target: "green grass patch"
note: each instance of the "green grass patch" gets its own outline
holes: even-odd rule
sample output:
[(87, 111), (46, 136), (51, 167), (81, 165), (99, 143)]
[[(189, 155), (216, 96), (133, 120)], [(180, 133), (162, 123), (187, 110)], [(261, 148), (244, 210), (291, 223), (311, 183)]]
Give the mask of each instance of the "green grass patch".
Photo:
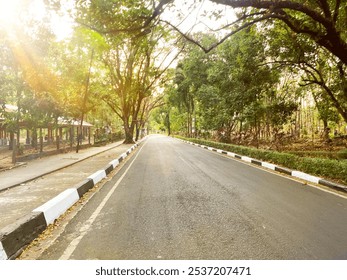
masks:
[(335, 180), (343, 184), (347, 184), (347, 160), (343, 159), (340, 160), (323, 158), (306, 157), (300, 156), (294, 154), (253, 148), (248, 147), (222, 143), (192, 138), (187, 138), (179, 136), (174, 136), (177, 138), (203, 145), (212, 147), (245, 156), (283, 166), (291, 169), (300, 171), (323, 178)]

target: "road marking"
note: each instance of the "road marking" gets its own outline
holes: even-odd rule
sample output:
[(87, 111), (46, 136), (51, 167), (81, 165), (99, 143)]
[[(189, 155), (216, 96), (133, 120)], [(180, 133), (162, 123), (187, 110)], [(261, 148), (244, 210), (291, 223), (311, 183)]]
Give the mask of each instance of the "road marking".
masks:
[(145, 142), (145, 143), (138, 152), (133, 160), (123, 174), (117, 181), (115, 184), (90, 217), (80, 229), (80, 231), (79, 229), (80, 235), (76, 238), (70, 242), (70, 243), (62, 255), (59, 259), (60, 260), (68, 260), (76, 249), (82, 239), (89, 231), (93, 223), (102, 210), (121, 182), (124, 178), (131, 167), (137, 158), (140, 153), (142, 149), (146, 144), (148, 142)]

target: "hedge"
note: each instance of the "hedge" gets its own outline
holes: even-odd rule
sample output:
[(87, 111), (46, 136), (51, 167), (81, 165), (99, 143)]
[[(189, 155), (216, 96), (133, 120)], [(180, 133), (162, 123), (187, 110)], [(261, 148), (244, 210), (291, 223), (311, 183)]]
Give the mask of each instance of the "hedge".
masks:
[(337, 152), (323, 151), (288, 151), (288, 153), (296, 155), (302, 157), (322, 158), (333, 159), (347, 159), (347, 149), (344, 149)]
[(273, 163), (294, 170), (300, 171), (323, 178), (335, 180), (341, 183), (347, 184), (347, 160), (339, 160), (320, 158), (314, 158), (298, 156), (293, 154), (281, 152), (259, 149), (216, 142), (192, 138), (187, 138), (179, 136), (174, 136), (174, 137), (199, 144), (235, 153), (240, 155), (247, 156), (260, 160)]

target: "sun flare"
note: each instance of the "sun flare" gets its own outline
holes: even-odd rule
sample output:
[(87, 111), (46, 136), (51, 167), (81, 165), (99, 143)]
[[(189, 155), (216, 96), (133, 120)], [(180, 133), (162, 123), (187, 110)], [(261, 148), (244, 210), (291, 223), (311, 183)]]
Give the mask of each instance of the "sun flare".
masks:
[(4, 0), (0, 0), (0, 24), (2, 28), (6, 27), (6, 26), (14, 24), (18, 20), (21, 0), (10, 0), (12, 1)]
[[(70, 35), (72, 31), (72, 20), (66, 15), (62, 16), (55, 13), (51, 11), (47, 11), (43, 0), (0, 0), (0, 31), (4, 31), (9, 34), (13, 31), (13, 28), (25, 29), (26, 18), (28, 19), (32, 18), (36, 21), (44, 20), (48, 24), (47, 28), (51, 29), (56, 36), (57, 40), (61, 40)], [(65, 1), (71, 6), (73, 2)]]

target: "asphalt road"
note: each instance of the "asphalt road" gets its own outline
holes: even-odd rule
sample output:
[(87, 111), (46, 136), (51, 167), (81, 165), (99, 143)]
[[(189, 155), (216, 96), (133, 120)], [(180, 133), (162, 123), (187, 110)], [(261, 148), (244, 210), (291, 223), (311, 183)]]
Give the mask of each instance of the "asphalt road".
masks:
[(120, 171), (96, 193), (90, 199), (67, 224), (64, 230), (40, 256), (41, 259), (228, 259), (347, 259), (347, 202), (345, 198), (241, 162), (198, 147), (189, 145), (168, 137), (153, 136), (148, 138), (124, 165)]

